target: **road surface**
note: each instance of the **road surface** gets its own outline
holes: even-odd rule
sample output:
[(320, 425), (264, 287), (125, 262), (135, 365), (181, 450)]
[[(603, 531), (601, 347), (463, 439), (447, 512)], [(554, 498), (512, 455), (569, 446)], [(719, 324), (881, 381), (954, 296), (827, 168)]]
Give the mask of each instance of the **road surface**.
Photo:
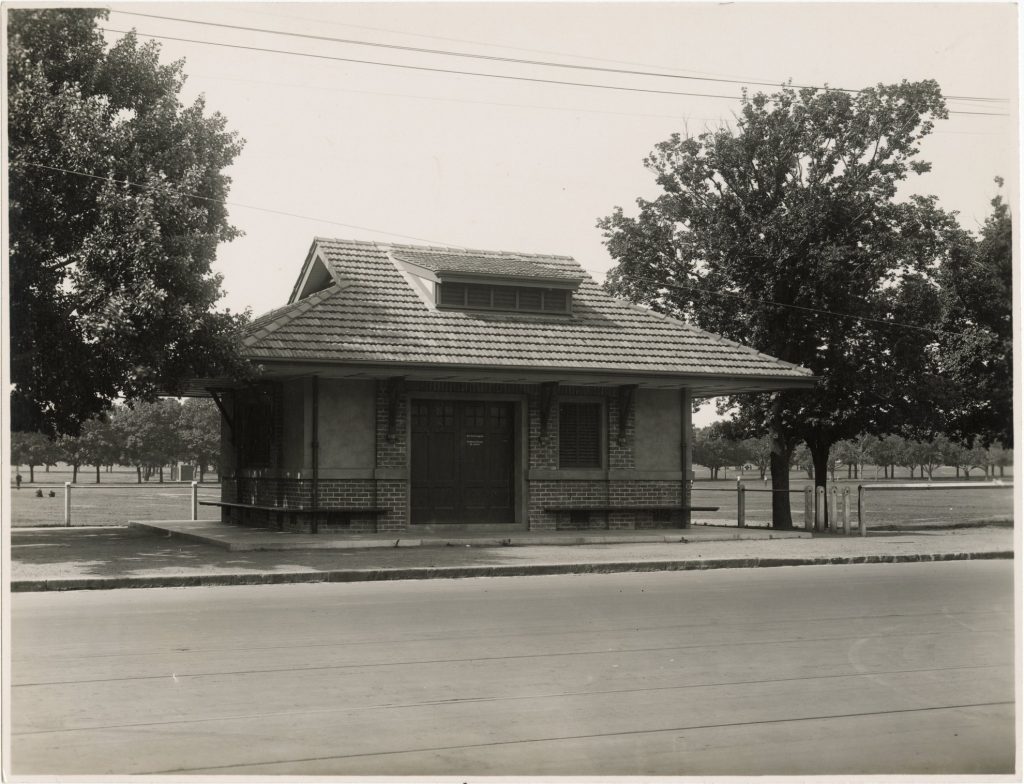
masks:
[(473, 775), (751, 775), (755, 774), (1010, 773), (1014, 768), (1014, 722), (1012, 561), (989, 561), (366, 583), (13, 594), (13, 769), (15, 774)]

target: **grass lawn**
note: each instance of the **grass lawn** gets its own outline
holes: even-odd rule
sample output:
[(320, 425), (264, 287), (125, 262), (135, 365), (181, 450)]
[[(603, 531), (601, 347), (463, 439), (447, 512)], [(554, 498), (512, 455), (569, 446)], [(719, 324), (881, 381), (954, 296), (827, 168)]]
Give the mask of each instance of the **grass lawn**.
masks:
[[(101, 485), (95, 485), (95, 471), (79, 471), (79, 484), (72, 489), (72, 525), (123, 525), (129, 521), (188, 519), (190, 515), (190, 483), (160, 483), (155, 479), (137, 485), (135, 470), (118, 467), (113, 473), (101, 473)], [(998, 489), (912, 490), (868, 491), (868, 527), (884, 526), (909, 527), (971, 523), (996, 520), (1013, 520), (1013, 489), (1007, 487)], [(18, 527), (64, 525), (64, 481), (71, 481), (71, 471), (62, 469), (48, 472), (37, 469), (35, 484), (28, 484), (26, 469), (22, 489), (11, 491), (13, 525)], [(706, 472), (698, 468), (692, 498), (694, 505), (721, 506), (717, 513), (695, 513), (693, 522), (735, 526), (737, 498), (735, 477), (712, 481), (702, 477)], [(754, 475), (745, 477), (747, 525), (768, 526), (770, 521), (771, 493), (754, 491), (767, 487)], [(850, 487), (851, 492), (851, 524), (856, 527), (856, 486), (861, 482), (875, 484), (873, 469), (869, 469), (865, 480), (845, 480), (845, 471), (837, 475), (836, 488)], [(220, 491), (211, 472), (199, 490), (199, 500), (218, 500)], [(802, 527), (804, 503), (802, 491), (790, 495), (794, 526)], [(791, 474), (791, 488), (800, 491), (811, 483), (803, 473)], [(199, 506), (199, 518), (213, 520), (219, 519), (219, 510), (214, 507)], [(956, 481), (951, 468), (936, 472), (936, 480)], [(899, 475), (895, 483), (908, 483), (910, 477)], [(42, 488), (43, 498), (35, 497), (36, 488)], [(971, 481), (984, 482), (983, 477), (975, 476)], [(1011, 470), (1005, 481), (1012, 482)]]
[[(101, 484), (95, 484), (95, 469), (78, 470), (78, 483), (71, 490), (71, 525), (122, 525), (130, 521), (189, 519), (191, 512), (191, 483), (159, 482), (157, 477), (138, 485), (135, 469), (116, 467), (113, 472), (101, 472)], [(47, 472), (40, 468), (35, 471), (35, 483), (28, 483), (28, 469), (22, 469), (23, 482), (20, 490), (12, 487), (10, 492), (12, 525), (16, 527), (64, 525), (64, 483), (72, 480), (72, 471), (60, 465)], [(207, 482), (199, 487), (199, 500), (219, 500), (220, 492), (215, 473), (207, 472)], [(199, 506), (200, 519), (219, 519), (218, 508)], [(37, 488), (42, 491), (43, 497), (36, 497)], [(169, 472), (165, 471), (165, 478), (169, 478)]]
[[(867, 490), (867, 527), (892, 526), (900, 528), (1013, 520), (1013, 488), (1008, 486), (1003, 488), (907, 490)], [(699, 478), (694, 483), (692, 504), (702, 506), (721, 506), (719, 512), (694, 513), (695, 522), (736, 525), (737, 501), (736, 482), (734, 478), (713, 481)], [(755, 475), (744, 479), (747, 524), (768, 526), (771, 518), (771, 493), (762, 491), (769, 488)], [(872, 469), (863, 480), (838, 479), (834, 484), (840, 494), (838, 502), (841, 511), (841, 494), (844, 488), (850, 488), (851, 526), (857, 526), (857, 484), (928, 484), (923, 480), (899, 477), (895, 480), (874, 481)], [(804, 503), (803, 488), (814, 484), (805, 475), (793, 473), (790, 480), (790, 489), (798, 491), (789, 495), (794, 525), (802, 527), (804, 523)], [(935, 484), (958, 480), (953, 476), (940, 476), (936, 471)], [(970, 481), (984, 483), (984, 477), (974, 477)], [(1008, 475), (1004, 480), (1010, 486), (1013, 477)]]

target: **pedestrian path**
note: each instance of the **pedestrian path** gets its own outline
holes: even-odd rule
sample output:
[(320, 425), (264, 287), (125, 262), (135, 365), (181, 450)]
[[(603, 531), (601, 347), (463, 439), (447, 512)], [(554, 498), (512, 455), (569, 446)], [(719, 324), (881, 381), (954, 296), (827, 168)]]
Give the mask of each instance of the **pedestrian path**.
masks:
[(596, 543), (578, 546), (558, 546), (530, 544), (457, 544), (449, 538), (435, 546), (399, 546), (329, 549), (231, 551), (220, 545), (151, 530), (123, 527), (14, 529), (11, 542), (11, 590), (18, 591), (298, 582), (385, 580), (669, 570), (999, 558), (1013, 558), (1014, 532), (1007, 527), (879, 533), (864, 538), (815, 534), (812, 538), (699, 539), (700, 530), (676, 532), (691, 538), (687, 541)]
[(324, 532), (316, 534), (289, 532), (200, 520), (186, 521), (132, 522), (130, 527), (206, 543), (232, 551), (350, 550), (356, 549), (434, 546), (470, 546), (475, 547), (663, 543), (811, 538), (807, 531), (707, 526), (655, 531), (623, 531), (549, 532), (469, 530), (442, 533), (412, 530), (389, 534), (356, 534), (344, 532)]

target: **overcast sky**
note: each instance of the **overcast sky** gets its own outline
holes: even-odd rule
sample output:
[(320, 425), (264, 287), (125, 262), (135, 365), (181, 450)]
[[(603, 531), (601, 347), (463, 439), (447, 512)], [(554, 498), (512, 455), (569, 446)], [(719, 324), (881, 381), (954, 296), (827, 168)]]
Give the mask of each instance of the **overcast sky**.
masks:
[[(223, 113), (248, 144), (232, 169), (231, 219), (246, 235), (221, 248), (216, 268), (224, 275), (225, 305), (258, 313), (284, 303), (314, 235), (573, 255), (599, 278), (611, 265), (594, 222), (620, 204), (629, 210), (637, 197), (657, 194), (641, 159), (672, 132), (697, 133), (732, 120), (739, 107), (740, 83), (621, 74), (488, 61), (130, 16), (120, 10), (300, 34), (486, 55), (683, 75), (858, 88), (882, 82), (935, 78), (947, 95), (1010, 99), (1009, 103), (950, 100), (950, 110), (991, 114), (952, 114), (923, 145), (934, 171), (912, 182), (912, 191), (937, 194), (943, 207), (959, 211), (963, 226), (976, 230), (987, 214), (998, 174), (1016, 189), (1016, 9), (1014, 4), (764, 4), (414, 3), (144, 4), (115, 4), (106, 27), (202, 41), (425, 67), (656, 90), (720, 95), (725, 98), (681, 96), (438, 73), (162, 39), (166, 59), (186, 58), (186, 101), (203, 92), (210, 109)], [(306, 216), (289, 217), (239, 205)]]

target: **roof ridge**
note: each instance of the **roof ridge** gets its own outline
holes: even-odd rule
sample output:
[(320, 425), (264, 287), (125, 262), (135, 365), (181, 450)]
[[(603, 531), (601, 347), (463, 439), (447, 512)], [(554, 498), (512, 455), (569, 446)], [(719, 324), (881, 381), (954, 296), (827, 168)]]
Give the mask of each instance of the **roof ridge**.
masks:
[(409, 250), (433, 253), (447, 253), (465, 255), (487, 255), (524, 258), (545, 258), (577, 261), (573, 256), (562, 254), (536, 253), (520, 251), (496, 250), (445, 245), (397, 243), (378, 241), (350, 239), (317, 235), (313, 238), (317, 242), (326, 242), (344, 244), (376, 247), (388, 250)]

